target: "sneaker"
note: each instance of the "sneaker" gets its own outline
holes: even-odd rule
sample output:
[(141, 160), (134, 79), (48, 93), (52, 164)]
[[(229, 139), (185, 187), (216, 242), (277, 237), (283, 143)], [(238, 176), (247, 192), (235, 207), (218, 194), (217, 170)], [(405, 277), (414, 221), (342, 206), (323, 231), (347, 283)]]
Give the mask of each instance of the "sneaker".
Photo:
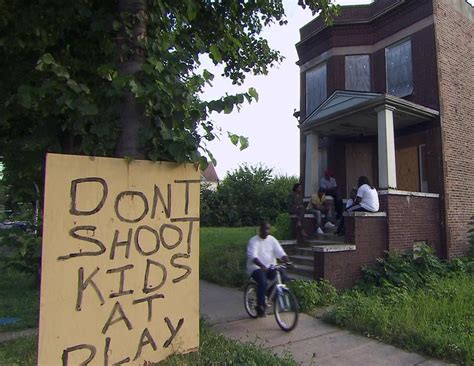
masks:
[(325, 224), (325, 228), (334, 228), (335, 226), (334, 224), (329, 221)]
[(324, 232), (319, 226), (318, 229), (317, 228), (316, 233), (320, 235), (324, 234)]
[(258, 306), (255, 307), (257, 308), (255, 308), (257, 312), (257, 317), (261, 318), (266, 316), (266, 314), (265, 310)]

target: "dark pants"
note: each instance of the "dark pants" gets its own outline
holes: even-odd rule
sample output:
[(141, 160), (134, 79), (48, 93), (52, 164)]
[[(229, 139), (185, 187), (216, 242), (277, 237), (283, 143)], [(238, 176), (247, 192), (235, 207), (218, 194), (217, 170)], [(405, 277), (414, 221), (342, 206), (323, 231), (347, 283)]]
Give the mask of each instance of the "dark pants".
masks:
[(341, 199), (340, 199), (336, 190), (335, 189), (331, 189), (331, 190), (324, 191), (326, 195), (331, 196), (334, 198), (334, 205), (336, 213), (336, 219), (340, 219), (342, 215), (343, 211), (343, 203)]
[[(359, 205), (356, 205), (346, 209), (346, 211), (351, 212), (371, 212)], [(344, 234), (345, 232), (345, 227), (344, 216), (342, 216), (337, 230), (336, 233), (340, 234)]]
[[(271, 269), (266, 272), (261, 269), (257, 269), (252, 273), (251, 277), (256, 281), (258, 286), (257, 291), (257, 304), (263, 311), (265, 308), (265, 297), (269, 280), (273, 280), (277, 273), (277, 269)], [(286, 282), (287, 278), (285, 271), (279, 269), (282, 280), (282, 282)]]

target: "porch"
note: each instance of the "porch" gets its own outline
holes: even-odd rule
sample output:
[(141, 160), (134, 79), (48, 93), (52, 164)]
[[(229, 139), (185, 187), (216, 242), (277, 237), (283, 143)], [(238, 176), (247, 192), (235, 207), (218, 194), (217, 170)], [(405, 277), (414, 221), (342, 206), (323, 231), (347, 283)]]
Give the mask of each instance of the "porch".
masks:
[[(350, 190), (355, 187), (359, 176), (366, 175), (377, 189), (381, 208), (378, 213), (345, 213), (346, 229), (344, 237), (335, 242), (332, 235), (324, 235), (316, 244), (299, 239), (298, 247), (309, 248), (313, 263), (313, 278), (324, 278), (341, 288), (351, 286), (361, 275), (360, 266), (372, 264), (388, 250), (401, 250), (412, 249), (421, 243), (430, 244), (441, 257), (440, 243), (443, 224), (440, 216), (441, 168), (441, 151), (439, 139), (438, 112), (390, 95), (357, 92), (337, 91), (300, 124), (304, 142), (302, 147), (304, 164), (302, 175), (304, 180), (305, 196), (309, 196), (318, 189), (322, 172), (328, 168), (332, 170), (338, 183), (338, 193), (340, 197), (348, 197)], [(311, 226), (311, 218), (306, 218), (306, 224)]]

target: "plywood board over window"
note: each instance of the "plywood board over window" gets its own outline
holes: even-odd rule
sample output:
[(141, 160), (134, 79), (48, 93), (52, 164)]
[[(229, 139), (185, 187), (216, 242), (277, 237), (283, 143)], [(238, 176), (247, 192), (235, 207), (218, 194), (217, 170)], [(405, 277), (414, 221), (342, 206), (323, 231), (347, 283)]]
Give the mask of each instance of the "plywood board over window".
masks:
[(346, 191), (347, 197), (349, 197), (350, 191), (353, 187), (357, 187), (358, 178), (361, 176), (367, 176), (370, 182), (374, 183), (373, 174), (373, 156), (374, 144), (346, 144), (345, 148), (346, 154)]
[(418, 146), (414, 146), (410, 147), (396, 150), (396, 164), (397, 184), (397, 188), (400, 190), (415, 192), (420, 192), (420, 174), (418, 152)]
[(413, 90), (413, 75), (412, 56), (411, 41), (408, 39), (392, 46), (386, 48), (385, 52), (386, 60), (386, 71), (387, 93), (401, 97), (412, 94)]
[(327, 70), (326, 63), (322, 63), (311, 69), (306, 72), (306, 114), (307, 116), (313, 112), (327, 97)]
[(345, 90), (362, 91), (371, 91), (370, 74), (370, 59), (369, 55), (353, 55), (345, 57)]

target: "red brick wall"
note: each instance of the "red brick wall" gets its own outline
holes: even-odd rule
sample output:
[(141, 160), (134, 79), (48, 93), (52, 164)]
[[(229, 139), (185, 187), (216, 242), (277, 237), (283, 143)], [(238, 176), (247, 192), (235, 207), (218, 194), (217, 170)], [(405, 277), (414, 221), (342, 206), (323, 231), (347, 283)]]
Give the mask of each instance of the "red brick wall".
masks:
[(349, 243), (356, 243), (356, 251), (332, 252), (327, 253), (315, 252), (314, 258), (315, 263), (315, 277), (325, 279), (338, 289), (352, 287), (362, 274), (361, 269), (362, 265), (372, 265), (376, 263), (376, 258), (383, 256), (384, 252), (388, 248), (387, 243), (387, 226), (385, 217), (345, 217), (346, 229), (346, 241)]
[(380, 211), (387, 212), (388, 232), (388, 249), (402, 251), (413, 249), (414, 242), (425, 241), (435, 250), (438, 255), (442, 255), (441, 244), (441, 237), (442, 227), (440, 215), (440, 198), (423, 197), (389, 194), (391, 195), (380, 195)]
[[(474, 55), (473, 50), (474, 22), (460, 11), (474, 12), (473, 8), (468, 5), (464, 0), (434, 0), (435, 27), (438, 55), (437, 59), (438, 65), (440, 104), (440, 113), (443, 153), (443, 161), (445, 200), (447, 254), (449, 258), (466, 254), (469, 247), (467, 236), (469, 219), (474, 213)], [(459, 5), (457, 10), (455, 4)]]

